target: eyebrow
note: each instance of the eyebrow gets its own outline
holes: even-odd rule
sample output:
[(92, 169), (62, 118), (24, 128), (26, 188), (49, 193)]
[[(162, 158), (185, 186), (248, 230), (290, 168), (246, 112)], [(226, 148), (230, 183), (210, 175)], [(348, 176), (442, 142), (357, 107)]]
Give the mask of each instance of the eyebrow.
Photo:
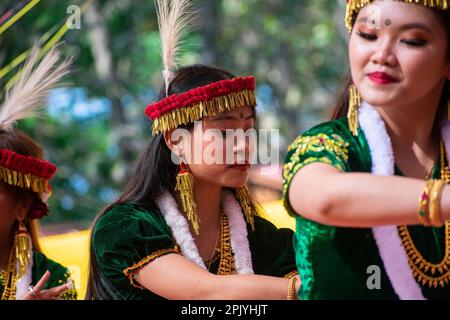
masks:
[[(401, 25), (399, 29), (402, 31), (408, 30), (411, 29), (421, 29), (428, 32), (432, 33), (432, 29), (426, 25), (421, 23), (410, 23), (402, 25)], [(357, 23), (366, 23), (369, 21), (369, 17), (362, 17), (357, 20)]]
[(400, 30), (405, 31), (403, 30), (416, 29), (421, 29), (429, 32), (432, 33), (432, 30), (427, 25), (419, 23), (411, 23), (409, 24), (401, 25)]
[(358, 19), (357, 22), (358, 23), (363, 23), (367, 22), (369, 18), (367, 17), (362, 17)]

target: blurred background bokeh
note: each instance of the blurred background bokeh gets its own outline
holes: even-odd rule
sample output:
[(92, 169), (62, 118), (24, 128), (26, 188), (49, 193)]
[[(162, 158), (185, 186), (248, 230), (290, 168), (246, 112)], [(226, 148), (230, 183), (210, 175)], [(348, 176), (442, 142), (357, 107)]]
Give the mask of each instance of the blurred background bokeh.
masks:
[[(42, 220), (42, 230), (45, 235), (65, 233), (89, 228), (98, 210), (118, 195), (133, 168), (133, 163), (151, 137), (151, 122), (143, 113), (145, 106), (155, 100), (162, 83), (160, 49), (154, 0), (1, 0), (0, 5), (0, 87), (9, 87), (34, 43), (38, 42), (46, 49), (58, 43), (65, 56), (74, 56), (72, 72), (66, 81), (67, 86), (54, 90), (50, 97), (47, 110), (42, 118), (24, 121), (18, 125), (44, 148), (47, 158), (58, 166), (59, 170), (52, 182), (53, 194), (49, 201), (51, 213)], [(343, 22), (345, 1), (323, 0), (196, 0), (197, 18), (195, 27), (186, 34), (181, 59), (181, 65), (196, 63), (211, 64), (228, 70), (238, 75), (255, 75), (257, 79), (258, 128), (280, 129), (279, 159), (282, 163), (288, 145), (299, 133), (328, 118), (342, 79), (348, 68), (346, 47), (347, 35)], [(281, 169), (270, 178), (259, 174), (255, 169), (251, 177), (251, 186), (261, 201), (272, 201), (281, 198)], [(49, 245), (61, 244), (62, 238), (53, 238)], [(12, 22), (21, 11), (23, 16)], [(280, 168), (280, 163), (272, 163), (276, 167)]]

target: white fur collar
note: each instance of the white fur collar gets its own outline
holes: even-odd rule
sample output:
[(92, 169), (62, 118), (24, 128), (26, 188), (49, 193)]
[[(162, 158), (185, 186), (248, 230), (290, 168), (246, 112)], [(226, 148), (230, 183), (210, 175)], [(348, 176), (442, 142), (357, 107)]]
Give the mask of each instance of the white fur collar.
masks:
[[(416, 281), (409, 265), (407, 256), (404, 249), (396, 226), (384, 226), (372, 228), (375, 240), (387, 274), (396, 293), (401, 300), (425, 300), (420, 287)], [(376, 109), (364, 101), (359, 111), (359, 124), (364, 133), (371, 152), (372, 162), (372, 173), (378, 175), (383, 175), (390, 176), (394, 174), (394, 169), (395, 161), (391, 141), (386, 129), (384, 122)], [(441, 129), (444, 142), (447, 154), (449, 154), (450, 148), (450, 122), (446, 121), (443, 125)]]
[[(31, 253), (30, 263), (27, 266), (25, 273), (21, 278), (17, 280), (16, 285), (16, 300), (20, 299), (23, 296), (28, 293), (28, 291), (32, 281), (32, 270), (34, 257), (33, 254), (33, 250)], [(19, 265), (17, 261), (16, 266), (17, 272), (19, 269)]]
[[(230, 225), (231, 243), (234, 256), (236, 270), (238, 274), (253, 274), (252, 262), (250, 249), (248, 239), (247, 229), (242, 210), (237, 200), (231, 192), (225, 191), (222, 196), (222, 207), (229, 220)], [(182, 253), (186, 258), (195, 263), (204, 269), (206, 268), (188, 226), (188, 223), (185, 217), (178, 209), (177, 203), (173, 197), (168, 191), (164, 191), (161, 196), (156, 199), (156, 203), (164, 216), (167, 223), (171, 229), (176, 241), (181, 248)]]

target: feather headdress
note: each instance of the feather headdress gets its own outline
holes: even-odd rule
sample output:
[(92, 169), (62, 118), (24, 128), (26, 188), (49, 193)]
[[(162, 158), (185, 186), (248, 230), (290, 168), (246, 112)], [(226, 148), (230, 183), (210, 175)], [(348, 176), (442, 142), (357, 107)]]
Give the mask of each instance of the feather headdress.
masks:
[(158, 23), (160, 33), (163, 70), (163, 77), (165, 82), (166, 96), (168, 90), (169, 84), (173, 76), (174, 69), (175, 69), (179, 60), (177, 55), (179, 50), (182, 36), (193, 20), (193, 14), (191, 10), (192, 1), (188, 0), (156, 0), (157, 9)]
[[(4, 131), (10, 132), (14, 130), (14, 125), (20, 120), (38, 114), (41, 107), (45, 105), (45, 101), (50, 90), (56, 86), (59, 82), (68, 72), (71, 61), (67, 60), (59, 64), (60, 54), (58, 50), (53, 48), (47, 53), (39, 64), (35, 67), (38, 59), (40, 51), (38, 47), (34, 47), (30, 57), (21, 71), (20, 76), (18, 80), (11, 89), (7, 91), (4, 102), (0, 107), (0, 129)], [(0, 181), (15, 187), (27, 189), (37, 193), (48, 194), (51, 189), (49, 181), (56, 172), (56, 166), (47, 161), (30, 156), (19, 154), (11, 150), (0, 148)]]
[(20, 77), (16, 83), (6, 94), (5, 99), (0, 108), (0, 128), (7, 131), (12, 130), (17, 121), (31, 116), (38, 115), (41, 107), (45, 105), (45, 101), (50, 90), (55, 87), (58, 83), (68, 72), (70, 64), (69, 59), (59, 64), (60, 54), (58, 50), (54, 48), (47, 53), (37, 67), (34, 66), (39, 58), (39, 47), (34, 47), (30, 57), (21, 71)]
[(182, 36), (193, 20), (192, 0), (156, 0), (157, 8), (158, 23), (160, 32), (163, 67), (163, 74), (166, 96), (163, 100), (148, 105), (145, 112), (148, 117), (153, 120), (152, 131), (154, 135), (176, 128), (181, 125), (193, 122), (206, 116), (210, 116), (244, 106), (256, 107), (256, 99), (254, 91), (255, 85), (253, 77), (237, 77), (216, 82), (189, 90), (181, 94), (168, 95), (169, 85), (174, 76), (177, 66), (179, 50)]

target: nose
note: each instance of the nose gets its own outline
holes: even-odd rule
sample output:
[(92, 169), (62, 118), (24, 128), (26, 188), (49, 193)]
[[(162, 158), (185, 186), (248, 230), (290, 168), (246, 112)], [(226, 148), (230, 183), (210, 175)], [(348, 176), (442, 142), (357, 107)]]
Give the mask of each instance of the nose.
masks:
[(234, 149), (234, 153), (239, 162), (245, 160), (250, 161), (255, 151), (256, 145), (256, 138), (255, 134), (253, 130), (249, 130), (243, 135), (242, 135), (235, 139)]
[(374, 64), (382, 65), (395, 66), (397, 62), (397, 59), (395, 54), (394, 45), (390, 39), (387, 38), (380, 42), (379, 41), (379, 45), (376, 48), (371, 57), (371, 62)]

